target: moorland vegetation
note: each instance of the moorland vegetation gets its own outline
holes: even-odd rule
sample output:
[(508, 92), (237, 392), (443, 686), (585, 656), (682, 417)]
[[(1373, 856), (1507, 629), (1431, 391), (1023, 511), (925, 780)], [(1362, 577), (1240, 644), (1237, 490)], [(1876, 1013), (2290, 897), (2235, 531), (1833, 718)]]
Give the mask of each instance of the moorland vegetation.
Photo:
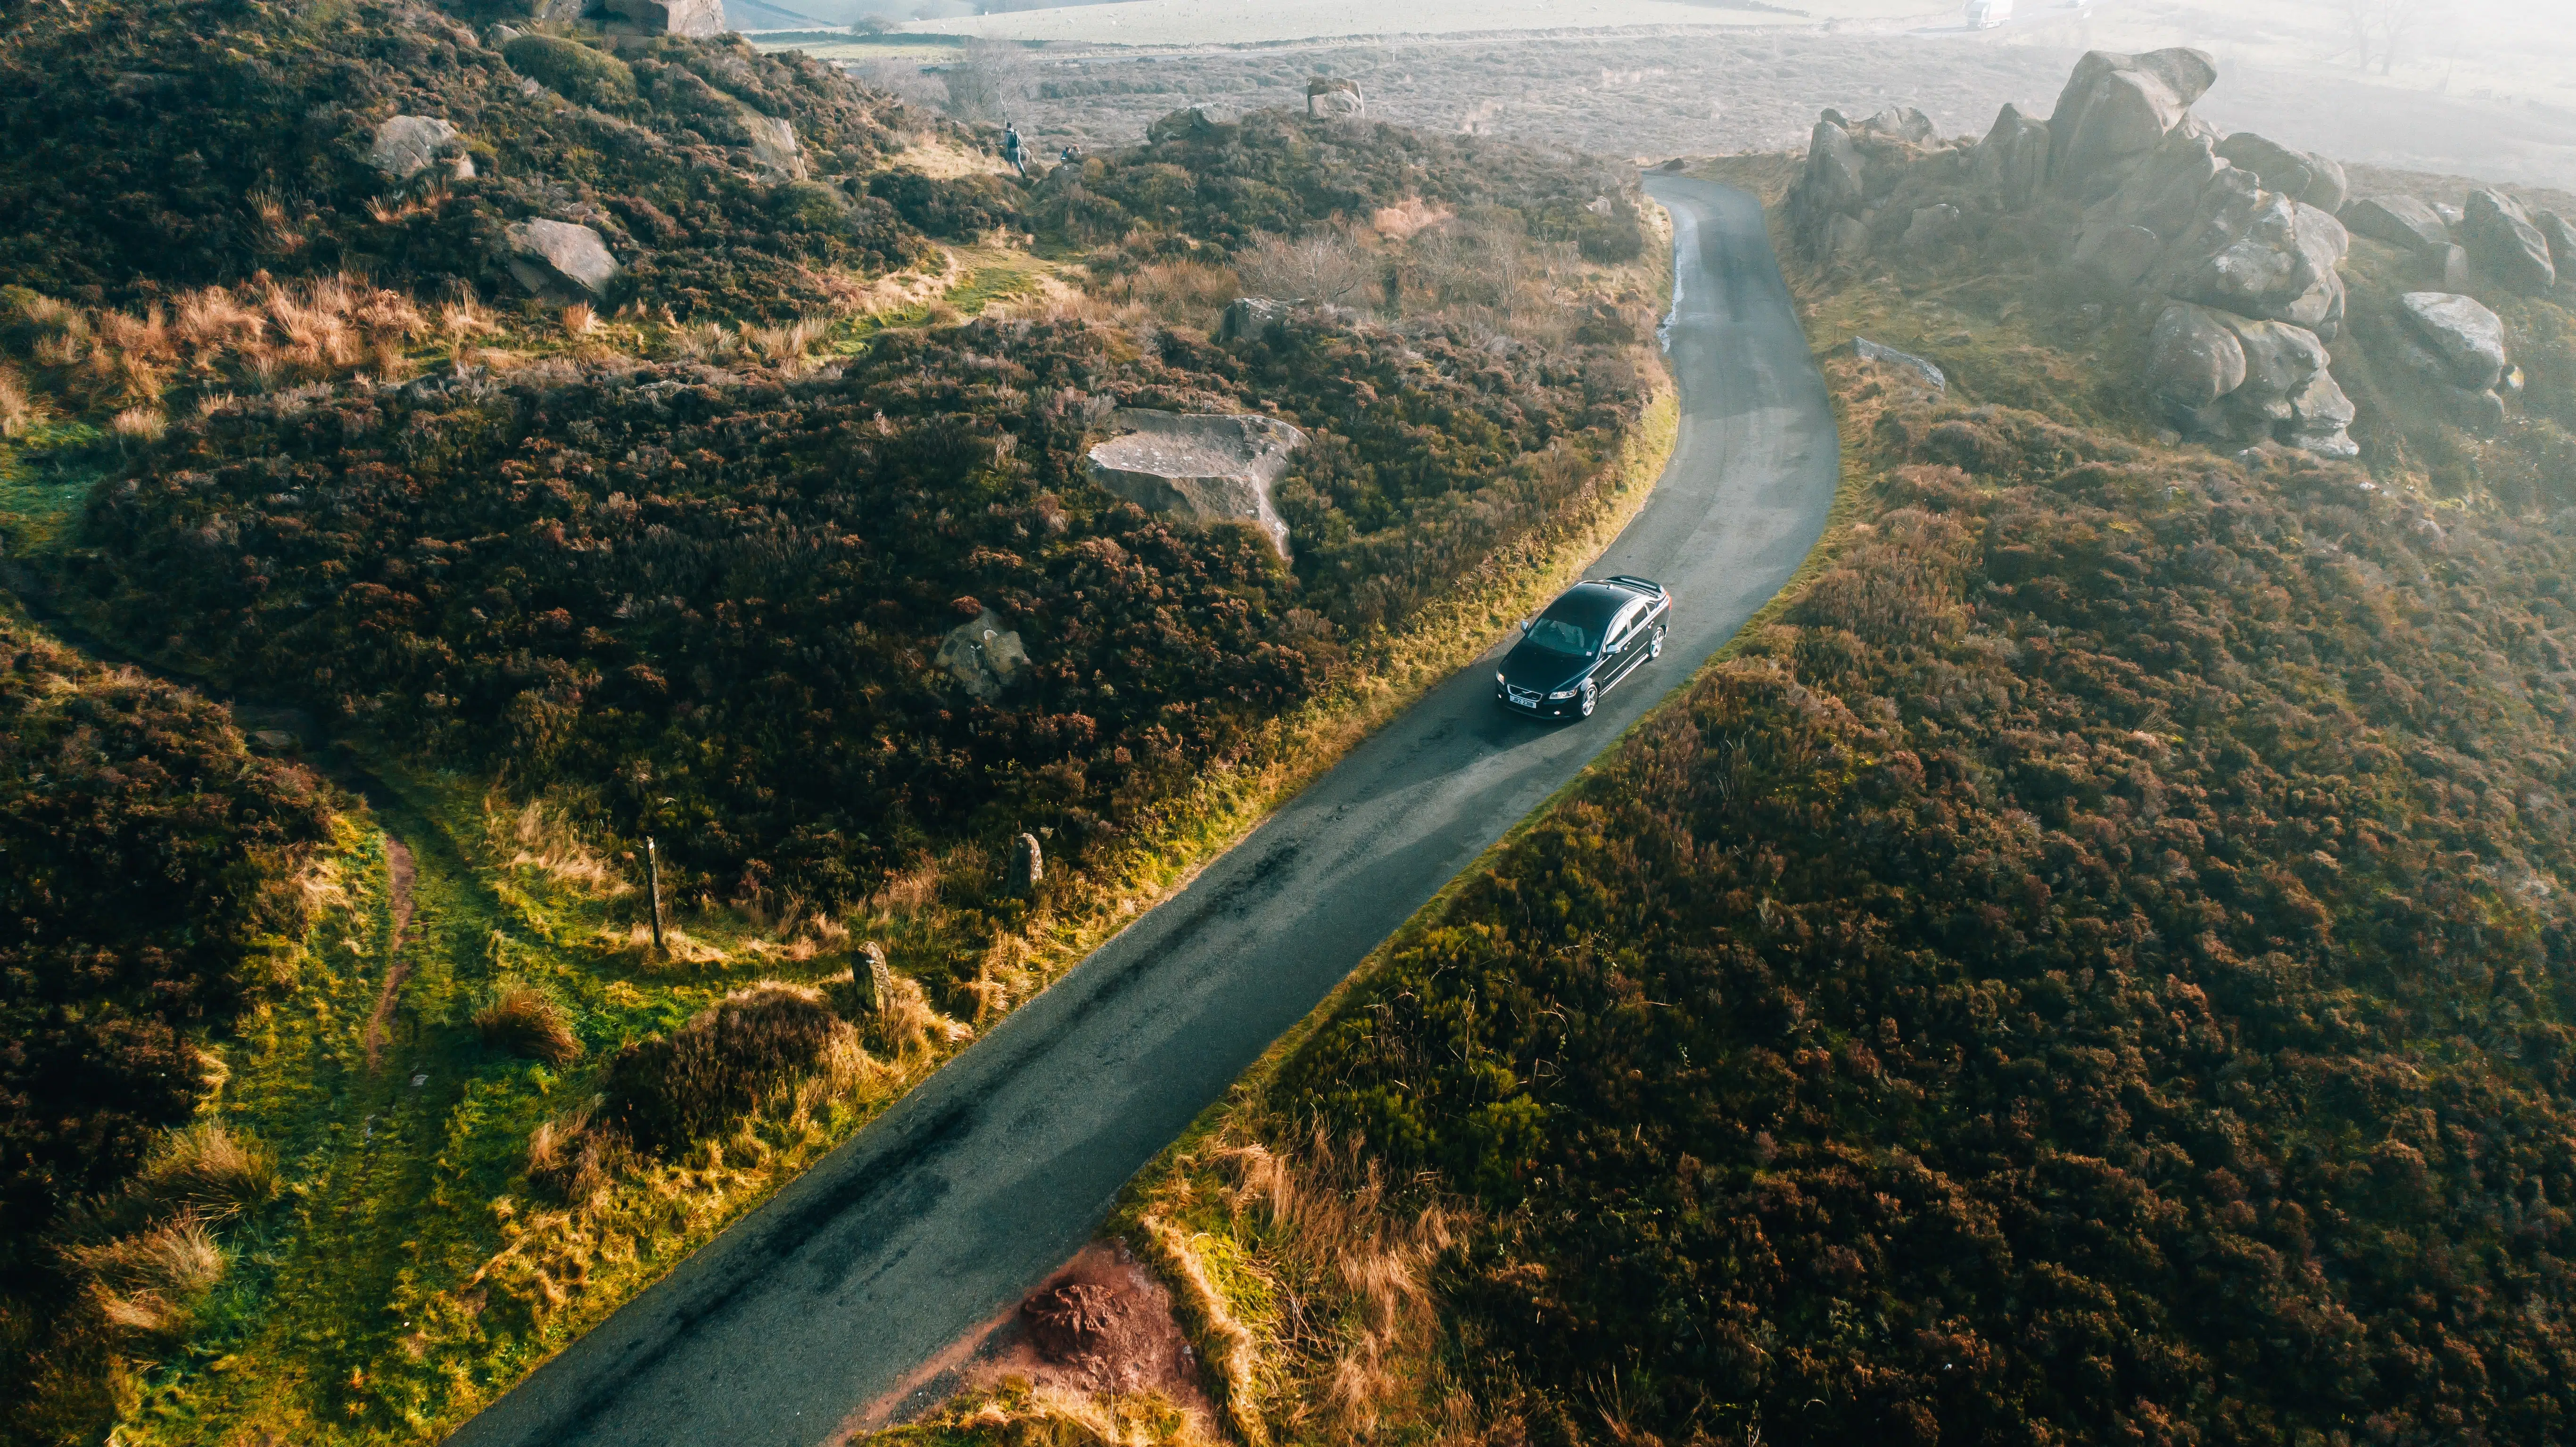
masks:
[[(2569, 1420), (2576, 1353), (2563, 1312), (2576, 1009), (2569, 987), (2571, 553), (2545, 362), (2496, 436), (2470, 436), (2395, 385), (2353, 463), (2270, 445), (2227, 456), (2155, 440), (2156, 415), (2085, 356), (2101, 314), (2045, 276), (1976, 276), (1955, 252), (1935, 268), (1798, 284), (1844, 418), (1850, 490), (1819, 567), (1560, 808), (1400, 940), (1137, 1195), (1122, 1224), (1181, 1284), (1233, 1422), (1255, 1438), (1348, 1440), (1395, 1430), (1573, 1440), (2309, 1442), (2545, 1439)], [(1855, 331), (1938, 359), (1950, 391), (1840, 352)], [(2523, 355), (2546, 358), (2557, 301), (2497, 297)], [(2444, 439), (2460, 460), (2442, 482), (2401, 439)], [(2353, 316), (2368, 355), (2372, 254), (2361, 250)]]
[[(371, 803), (247, 754), (219, 708), (118, 674), (68, 685), (77, 656), (17, 623), (29, 717), (2, 759), (36, 819), (76, 766), (137, 795), (84, 807), (163, 871), (149, 898), (56, 890), (10, 950), (26, 1008), (97, 1027), (99, 1096), (13, 1122), (10, 1212), (30, 1225), (4, 1294), (12, 1441), (415, 1434), (455, 1421), (869, 1118), (1351, 730), (1503, 616), (1615, 507), (1655, 382), (1648, 344), (1659, 262), (1633, 185), (1580, 158), (1287, 115), (1173, 125), (1052, 183), (1001, 176), (982, 136), (804, 61), (717, 41), (619, 37), (404, 4), (182, 6), (135, 0), (0, 21), (0, 109), (21, 145), (0, 159), (0, 516), (6, 583), (90, 634), (224, 691), (302, 710)], [(1312, 438), (1278, 493), (1293, 544), (1143, 513), (1089, 483), (1082, 458), (1123, 406), (1271, 413)], [(583, 300), (528, 292), (507, 228), (537, 218), (591, 227), (620, 271)], [(942, 636), (989, 610), (1025, 639), (1035, 666), (1000, 699), (977, 699), (935, 663)], [(376, 127), (397, 114), (446, 119), (457, 131), (408, 176), (373, 160)], [(1022, 830), (1047, 838), (1046, 889), (1014, 895), (989, 863)], [(639, 886), (644, 835), (657, 838), (671, 917), (655, 949)], [(1220, 343), (1220, 313), (1247, 289), (1287, 304)], [(883, 991), (854, 999), (871, 941), (894, 961)], [(77, 1180), (49, 1160), (87, 1140)]]

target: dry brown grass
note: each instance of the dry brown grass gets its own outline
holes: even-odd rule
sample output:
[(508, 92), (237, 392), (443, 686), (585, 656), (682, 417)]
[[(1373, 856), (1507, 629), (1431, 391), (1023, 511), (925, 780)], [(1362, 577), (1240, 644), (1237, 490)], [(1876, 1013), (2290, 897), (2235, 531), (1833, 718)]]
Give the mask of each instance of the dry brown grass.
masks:
[(0, 362), (0, 438), (16, 437), (33, 425), (36, 418), (35, 404), (27, 388), (25, 380), (15, 367)]
[[(1127, 327), (1143, 322), (1190, 326), (1206, 332), (1215, 329), (1226, 305), (1243, 291), (1243, 283), (1233, 268), (1184, 258), (1153, 263), (1110, 278), (1094, 286), (1079, 309), (1085, 317)], [(1057, 300), (1058, 311), (1076, 310), (1070, 297)]]
[(578, 1210), (593, 1206), (605, 1195), (613, 1181), (619, 1152), (616, 1140), (591, 1125), (593, 1106), (587, 1103), (566, 1116), (541, 1123), (532, 1134), (529, 1142), (528, 1175), (532, 1188), (555, 1201)]
[(632, 893), (637, 886), (588, 844), (563, 811), (533, 800), (513, 810), (497, 793), (485, 800), (486, 831), (513, 868), (535, 869), (554, 885), (587, 897), (606, 898)]
[[(415, 371), (408, 350), (441, 331), (404, 295), (343, 275), (292, 283), (270, 281), (193, 291), (136, 312), (77, 307), (51, 298), (23, 294), (0, 313), (0, 334), (36, 368), (41, 379), (87, 408), (154, 409), (173, 386), (228, 387), (265, 391), (362, 374), (397, 381)], [(460, 322), (471, 328), (476, 308), (450, 306), (449, 333)]]
[(487, 1044), (511, 1053), (560, 1066), (578, 1058), (584, 1050), (562, 1005), (540, 988), (519, 980), (500, 983), (487, 1003), (473, 1015), (474, 1026)]
[(90, 1302), (109, 1328), (120, 1335), (164, 1339), (177, 1336), (193, 1323), (197, 1307), (222, 1278), (226, 1265), (222, 1252), (200, 1221), (184, 1217), (101, 1244), (69, 1248), (64, 1254), (74, 1271), (86, 1281)]
[(138, 1179), (139, 1190), (152, 1202), (186, 1219), (212, 1223), (245, 1213), (274, 1197), (279, 1186), (274, 1155), (257, 1141), (235, 1136), (219, 1123), (201, 1122), (170, 1133), (146, 1161)]

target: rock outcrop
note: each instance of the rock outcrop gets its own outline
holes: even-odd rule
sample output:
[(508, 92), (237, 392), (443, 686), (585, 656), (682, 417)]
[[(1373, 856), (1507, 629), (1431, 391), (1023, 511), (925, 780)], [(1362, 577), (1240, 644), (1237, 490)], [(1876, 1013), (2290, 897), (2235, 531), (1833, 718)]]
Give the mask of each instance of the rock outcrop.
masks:
[(450, 170), (455, 179), (470, 179), (475, 175), (474, 162), (460, 147), (457, 127), (444, 119), (398, 114), (378, 124), (373, 131), (368, 159), (372, 166), (395, 180), (407, 180), (434, 165), (444, 153), (451, 153)]
[(769, 173), (783, 178), (803, 179), (808, 173), (796, 135), (790, 122), (785, 119), (764, 115), (745, 107), (741, 117), (750, 138), (749, 153), (756, 166)]
[(1008, 629), (990, 609), (984, 609), (977, 618), (950, 631), (943, 639), (933, 661), (979, 702), (996, 702), (1018, 679), (1031, 661), (1019, 635)]
[(548, 297), (603, 299), (621, 269), (596, 231), (586, 225), (541, 219), (512, 224), (504, 232), (512, 252), (507, 263), (514, 277), (533, 294)]
[(2461, 239), (2473, 264), (2504, 286), (2529, 294), (2543, 293), (2556, 283), (2556, 266), (2550, 245), (2532, 219), (2517, 202), (2494, 191), (2481, 189), (2470, 193), (2460, 226)]
[(2576, 277), (2576, 225), (2556, 212), (2542, 211), (2533, 216), (2533, 222), (2549, 246), (2557, 274), (2562, 278)]
[(1126, 432), (1092, 448), (1088, 456), (1091, 476), (1107, 490), (1153, 512), (1176, 514), (1206, 522), (1232, 521), (1250, 524), (1264, 533), (1284, 558), (1289, 554), (1287, 526), (1272, 503), (1271, 490), (1307, 437), (1296, 426), (1258, 415), (1182, 414), (1142, 409), (1120, 409), (1111, 421)]
[(597, 0), (590, 10), (611, 33), (665, 34), (702, 39), (721, 34), (727, 29), (721, 0)]
[(1365, 100), (1358, 82), (1347, 78), (1315, 77), (1309, 80), (1306, 91), (1309, 116), (1361, 115), (1365, 113)]
[(2005, 106), (1983, 139), (1967, 147), (1943, 142), (1914, 111), (1889, 111), (1857, 124), (1830, 110), (1816, 123), (1802, 176), (1787, 202), (1792, 232), (1811, 257), (1832, 264), (1921, 257), (2000, 233), (2028, 236), (2033, 225), (2056, 237), (2057, 258), (2154, 318), (2146, 359), (2154, 391), (2190, 435), (2236, 444), (2275, 439), (2335, 457), (2356, 451), (2344, 431), (2354, 411), (2325, 367), (2325, 344), (2341, 334), (2348, 300), (2340, 269), (2351, 235), (2335, 213), (2345, 205), (2347, 180), (2339, 164), (2245, 132), (2224, 136), (2189, 111), (2216, 79), (2215, 63), (2198, 50), (2174, 49), (2135, 55), (2095, 52), (2084, 56), (2045, 123)]

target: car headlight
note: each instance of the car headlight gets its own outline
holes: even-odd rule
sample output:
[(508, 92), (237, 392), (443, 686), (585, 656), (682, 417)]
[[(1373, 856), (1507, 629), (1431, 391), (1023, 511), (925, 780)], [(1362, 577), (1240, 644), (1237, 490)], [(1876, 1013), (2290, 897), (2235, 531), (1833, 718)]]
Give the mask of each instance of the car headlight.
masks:
[(1503, 672), (1498, 671), (1496, 676), (1497, 686), (1505, 685), (1507, 681)]
[(1550, 693), (1546, 696), (1551, 700), (1568, 700), (1574, 698), (1579, 690), (1575, 689), (1567, 689)]

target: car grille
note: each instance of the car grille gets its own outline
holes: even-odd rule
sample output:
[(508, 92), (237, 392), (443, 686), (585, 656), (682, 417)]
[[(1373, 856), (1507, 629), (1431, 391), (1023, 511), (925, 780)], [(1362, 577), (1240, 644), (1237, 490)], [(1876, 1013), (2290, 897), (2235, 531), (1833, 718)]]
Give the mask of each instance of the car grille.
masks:
[(1535, 706), (1541, 701), (1541, 695), (1538, 691), (1515, 685), (1507, 685), (1506, 690), (1512, 703), (1528, 706)]

